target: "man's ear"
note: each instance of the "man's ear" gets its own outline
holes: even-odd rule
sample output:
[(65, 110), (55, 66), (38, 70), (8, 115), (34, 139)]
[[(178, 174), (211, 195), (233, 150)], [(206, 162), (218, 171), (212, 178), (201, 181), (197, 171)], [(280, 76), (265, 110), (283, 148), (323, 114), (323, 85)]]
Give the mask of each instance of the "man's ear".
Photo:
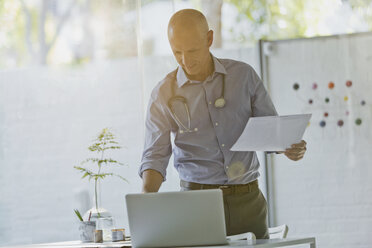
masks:
[(211, 46), (213, 42), (213, 30), (209, 30), (207, 34), (207, 37), (208, 47), (212, 47)]

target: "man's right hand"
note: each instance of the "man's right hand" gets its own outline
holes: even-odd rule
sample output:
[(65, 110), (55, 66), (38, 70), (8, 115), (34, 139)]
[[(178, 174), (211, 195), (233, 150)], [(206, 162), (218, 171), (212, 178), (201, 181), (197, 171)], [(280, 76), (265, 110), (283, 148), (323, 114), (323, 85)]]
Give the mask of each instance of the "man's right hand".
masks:
[(159, 189), (163, 181), (163, 177), (161, 173), (155, 170), (148, 169), (150, 170), (145, 170), (142, 175), (143, 184), (142, 191), (143, 193), (158, 192)]

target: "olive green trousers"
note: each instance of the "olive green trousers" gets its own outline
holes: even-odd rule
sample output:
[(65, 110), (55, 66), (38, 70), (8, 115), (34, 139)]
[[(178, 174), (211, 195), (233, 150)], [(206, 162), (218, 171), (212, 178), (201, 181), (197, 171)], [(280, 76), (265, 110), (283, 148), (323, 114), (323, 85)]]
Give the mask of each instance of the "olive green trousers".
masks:
[(220, 188), (223, 192), (224, 209), (225, 217), (227, 236), (249, 232), (253, 232), (257, 239), (269, 239), (267, 220), (267, 202), (259, 188), (257, 180), (243, 185), (217, 185), (201, 184), (186, 182), (181, 180), (181, 191), (207, 189), (213, 189)]

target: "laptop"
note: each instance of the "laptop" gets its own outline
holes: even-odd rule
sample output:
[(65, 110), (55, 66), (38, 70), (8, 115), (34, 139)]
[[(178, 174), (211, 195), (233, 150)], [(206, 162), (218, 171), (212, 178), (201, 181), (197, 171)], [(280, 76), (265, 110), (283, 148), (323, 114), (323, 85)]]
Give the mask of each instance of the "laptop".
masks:
[(219, 189), (212, 189), (210, 190), (199, 190), (175, 192), (150, 193), (142, 194), (127, 194), (126, 199), (127, 211), (132, 243), (132, 247), (160, 247), (193, 246), (227, 244), (222, 191)]

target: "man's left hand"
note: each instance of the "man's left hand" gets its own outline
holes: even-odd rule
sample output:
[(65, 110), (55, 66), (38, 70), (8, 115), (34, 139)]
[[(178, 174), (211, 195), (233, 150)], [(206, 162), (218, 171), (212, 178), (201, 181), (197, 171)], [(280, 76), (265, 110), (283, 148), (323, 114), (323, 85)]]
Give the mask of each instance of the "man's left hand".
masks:
[(298, 160), (302, 159), (306, 151), (306, 145), (307, 143), (303, 140), (299, 143), (291, 145), (292, 146), (284, 151), (286, 152), (280, 152), (283, 153), (290, 159), (294, 161), (298, 161)]

